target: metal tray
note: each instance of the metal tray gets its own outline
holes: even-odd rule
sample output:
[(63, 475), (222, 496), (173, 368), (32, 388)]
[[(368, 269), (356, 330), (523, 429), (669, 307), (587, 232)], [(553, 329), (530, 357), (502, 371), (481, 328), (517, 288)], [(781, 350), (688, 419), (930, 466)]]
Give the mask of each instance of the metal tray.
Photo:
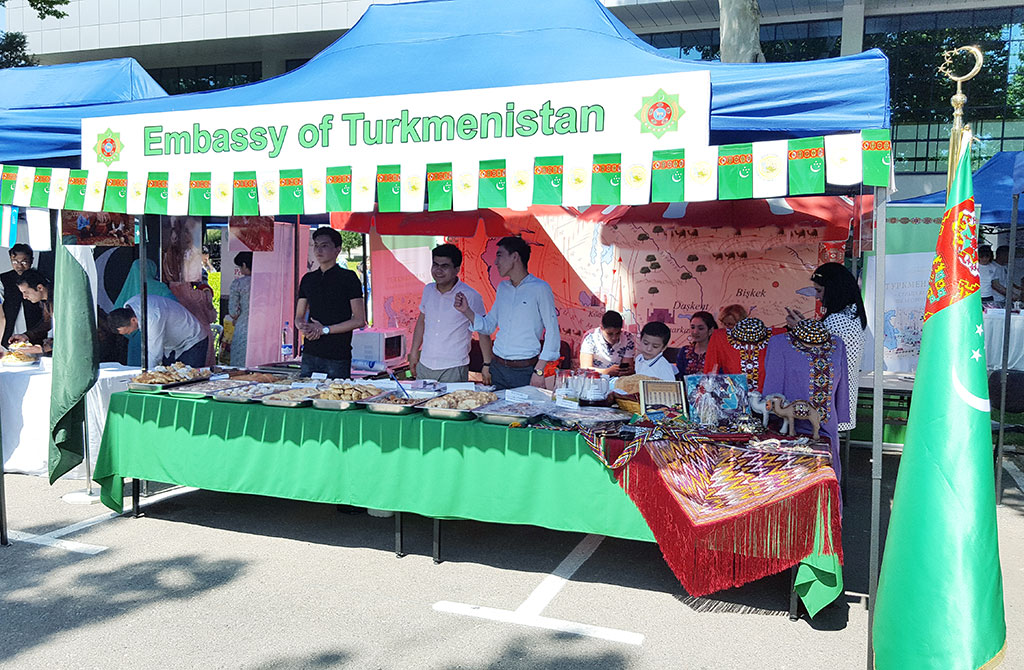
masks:
[[(479, 407), (472, 411), (482, 422), (500, 425), (510, 425), (516, 423), (526, 423), (532, 418), (544, 412), (544, 408), (542, 404), (514, 402), (499, 400), (492, 403)], [(511, 406), (526, 407), (529, 413), (509, 413), (505, 408)]]
[[(224, 390), (240, 388), (249, 384), (249, 382), (233, 382), (232, 386), (226, 387), (215, 391), (211, 390), (191, 390), (187, 388), (175, 388), (166, 392), (171, 397), (186, 399), (198, 399), (211, 398)], [(222, 380), (226, 382), (231, 380)], [(197, 384), (202, 382), (193, 382)]]
[(167, 383), (155, 384), (132, 382), (128, 382), (128, 390), (141, 393), (157, 393), (169, 389), (204, 381), (208, 381), (210, 376), (193, 379)]
[(446, 408), (423, 407), (423, 413), (427, 416), (431, 418), (448, 420), (463, 421), (474, 420), (478, 416), (471, 410), (462, 410)]
[(326, 410), (343, 411), (357, 409), (361, 408), (356, 401), (337, 400), (318, 398), (313, 398), (312, 403), (314, 407)]
[(264, 397), (258, 401), (267, 406), (282, 407), (293, 408), (298, 407), (308, 406), (312, 404), (311, 399), (307, 398), (306, 399), (288, 400), (272, 399)]
[(366, 407), (369, 412), (375, 413), (400, 415), (409, 414), (420, 411), (422, 403), (437, 396), (437, 394), (428, 392), (408, 391), (411, 398), (417, 399), (417, 403), (413, 404), (396, 404), (380, 402), (380, 399), (392, 395), (401, 395), (399, 391), (390, 391), (380, 395), (356, 402)]
[(475, 413), (481, 422), (491, 424), (508, 426), (514, 424), (522, 424), (528, 422), (532, 417), (528, 416), (487, 413), (485, 412)]
[(259, 403), (259, 397), (228, 396), (226, 395), (216, 394), (212, 396), (213, 400), (221, 402), (240, 403), (242, 404), (247, 403)]

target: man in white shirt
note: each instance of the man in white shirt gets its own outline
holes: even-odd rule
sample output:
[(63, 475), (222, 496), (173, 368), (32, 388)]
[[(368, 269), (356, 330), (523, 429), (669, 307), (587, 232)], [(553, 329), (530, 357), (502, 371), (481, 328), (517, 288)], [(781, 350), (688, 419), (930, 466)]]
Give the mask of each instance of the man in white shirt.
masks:
[(547, 283), (528, 273), (530, 247), (521, 237), (504, 237), (499, 242), (494, 264), (500, 275), (508, 279), (499, 284), (491, 311), (484, 315), (475, 311), (464, 294), (457, 292), (454, 307), (473, 321), (473, 329), (483, 335), (499, 330), (494, 343), (492, 361), (489, 367), (492, 383), (499, 389), (515, 388), (528, 385), (544, 386), (545, 367), (559, 358), (561, 340), (552, 290)]
[[(456, 295), (463, 294), (474, 312), (485, 313), (481, 295), (458, 278), (463, 257), (462, 253), (454, 244), (444, 244), (432, 249), (431, 274), (435, 282), (424, 287), (408, 359), (409, 366), (418, 379), (432, 379), (443, 382), (468, 382), (469, 358), (472, 336), (472, 320), (454, 308)], [(491, 338), (481, 333), (479, 338), (484, 364), (483, 372), (484, 382), (490, 384), (489, 368), (492, 356)]]
[[(147, 299), (147, 368), (179, 362), (198, 369), (206, 365), (208, 340), (198, 319), (178, 302), (161, 296), (149, 295)], [(126, 336), (139, 329), (139, 318), (141, 314), (141, 296), (137, 295), (126, 301), (125, 306), (114, 310), (108, 316), (109, 327), (119, 334)]]

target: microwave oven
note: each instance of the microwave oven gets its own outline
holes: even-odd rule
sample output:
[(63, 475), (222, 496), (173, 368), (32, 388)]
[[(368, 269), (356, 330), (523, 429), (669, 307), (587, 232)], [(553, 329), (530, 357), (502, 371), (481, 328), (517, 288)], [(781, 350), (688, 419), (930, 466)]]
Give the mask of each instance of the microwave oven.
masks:
[(384, 362), (390, 367), (394, 367), (404, 362), (407, 352), (405, 331), (398, 329), (364, 329), (352, 331), (352, 356), (353, 360)]

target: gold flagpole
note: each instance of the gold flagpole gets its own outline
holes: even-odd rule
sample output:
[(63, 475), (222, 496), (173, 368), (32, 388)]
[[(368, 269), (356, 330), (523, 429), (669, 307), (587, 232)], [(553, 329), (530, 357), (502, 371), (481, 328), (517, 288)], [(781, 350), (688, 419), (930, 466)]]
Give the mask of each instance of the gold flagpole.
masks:
[[(959, 156), (962, 136), (965, 127), (963, 121), (963, 108), (967, 100), (962, 90), (962, 83), (971, 79), (979, 73), (983, 63), (983, 54), (978, 46), (965, 46), (943, 52), (944, 63), (938, 67), (938, 71), (957, 84), (956, 93), (951, 97), (950, 101), (954, 111), (949, 148), (949, 158), (947, 172), (947, 195), (950, 190)], [(964, 51), (974, 56), (975, 63), (973, 67), (966, 75), (960, 76), (953, 74), (952, 70), (953, 62), (953, 56)]]

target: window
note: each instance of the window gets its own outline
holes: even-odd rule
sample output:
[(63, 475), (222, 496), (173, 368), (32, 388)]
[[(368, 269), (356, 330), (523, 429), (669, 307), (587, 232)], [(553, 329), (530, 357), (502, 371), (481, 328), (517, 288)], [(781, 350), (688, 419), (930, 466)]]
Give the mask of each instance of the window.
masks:
[(156, 68), (148, 72), (170, 95), (224, 88), (259, 81), (262, 77), (262, 62), (257, 62), (229, 64)]
[[(820, 21), (763, 25), (760, 30), (761, 46), (768, 62), (790, 62), (835, 57), (840, 54), (842, 25), (840, 20), (824, 20)], [(638, 36), (667, 56), (688, 60), (717, 60), (720, 56), (720, 33), (717, 29), (643, 35)]]

